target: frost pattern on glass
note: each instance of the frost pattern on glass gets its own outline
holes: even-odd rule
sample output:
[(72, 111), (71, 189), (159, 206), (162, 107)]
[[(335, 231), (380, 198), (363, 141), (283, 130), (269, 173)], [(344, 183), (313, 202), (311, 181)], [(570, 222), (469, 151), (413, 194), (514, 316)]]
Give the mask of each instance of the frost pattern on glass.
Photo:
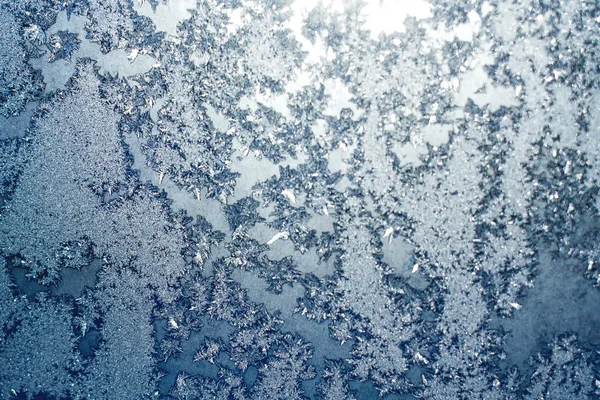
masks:
[(139, 399), (473, 399), (599, 399), (600, 227), (600, 7), (594, 1), (478, 1), (467, 4), (447, 1), (359, 0), (88, 0), (0, 1), (0, 365), (0, 398)]
[(43, 90), (43, 82), (27, 62), (30, 51), (28, 44), (34, 48), (39, 42), (44, 40), (43, 30), (35, 25), (25, 27), (20, 24), (16, 15), (12, 12), (11, 8), (0, 3), (0, 115), (8, 117), (18, 113), (22, 110), (26, 102), (38, 97)]

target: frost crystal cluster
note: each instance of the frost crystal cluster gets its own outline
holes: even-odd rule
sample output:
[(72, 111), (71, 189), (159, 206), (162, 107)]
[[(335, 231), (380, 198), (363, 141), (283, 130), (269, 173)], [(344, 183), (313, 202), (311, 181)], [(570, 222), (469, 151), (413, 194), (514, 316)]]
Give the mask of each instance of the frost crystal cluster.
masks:
[(559, 400), (600, 399), (600, 4), (589, 0), (476, 0), (469, 2), (435, 0), (0, 0), (0, 399), (166, 399), (283, 400), (306, 399)]

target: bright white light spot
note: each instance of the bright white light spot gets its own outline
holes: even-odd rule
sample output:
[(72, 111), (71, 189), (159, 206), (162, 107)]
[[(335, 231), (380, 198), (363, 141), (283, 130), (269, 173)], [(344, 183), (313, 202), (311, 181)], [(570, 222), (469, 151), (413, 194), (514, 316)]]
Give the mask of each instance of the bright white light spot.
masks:
[(385, 238), (389, 236), (393, 233), (394, 229), (393, 227), (388, 227), (384, 233), (383, 237)]
[(281, 232), (279, 232), (274, 235), (267, 243), (269, 245), (273, 244), (275, 242), (280, 239), (288, 239), (289, 235), (289, 233), (285, 231)]
[(292, 204), (294, 204), (296, 203), (296, 199), (294, 193), (292, 189), (286, 189), (282, 191), (282, 195), (286, 197)]

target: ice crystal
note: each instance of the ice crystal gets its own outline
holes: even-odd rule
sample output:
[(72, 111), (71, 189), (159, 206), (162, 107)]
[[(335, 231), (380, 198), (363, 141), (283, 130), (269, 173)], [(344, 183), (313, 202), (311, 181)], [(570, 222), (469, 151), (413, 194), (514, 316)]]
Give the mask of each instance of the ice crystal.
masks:
[(54, 62), (61, 59), (69, 60), (70, 62), (73, 53), (79, 49), (80, 40), (78, 39), (76, 34), (68, 31), (58, 31), (57, 33), (49, 37), (47, 45), (50, 55), (49, 62)]
[(309, 345), (305, 343), (301, 340), (290, 335), (286, 335), (279, 344), (279, 348), (274, 355), (259, 371), (261, 375), (257, 384), (253, 392), (253, 397), (264, 399), (302, 399), (302, 391), (300, 387), (300, 381), (314, 378), (315, 374), (314, 367), (306, 364), (312, 356), (312, 351)]
[[(598, 69), (600, 9), (593, 1), (459, 3), (443, 0), (417, 1), (408, 8), (391, 1), (149, 0), (72, 1), (0, 0), (0, 118), (9, 128), (0, 141), (0, 339), (0, 397), (231, 399), (348, 399), (390, 395), (434, 399), (594, 399), (600, 392), (593, 349), (598, 343), (598, 313), (586, 308), (598, 289), (588, 284), (579, 316), (552, 316), (557, 325), (530, 332), (537, 342), (509, 328), (513, 321), (532, 321), (540, 311), (534, 298), (555, 299), (550, 280), (581, 274), (599, 283), (598, 220), (600, 171)], [(42, 96), (43, 84), (57, 71), (71, 78), (64, 88)], [(179, 22), (168, 35), (156, 31), (166, 20)], [(536, 353), (527, 369), (521, 360)], [(570, 291), (575, 280), (559, 283)], [(140, 69), (141, 57), (152, 62)]]
[[(94, 219), (101, 201), (99, 195), (105, 192), (116, 191), (125, 179), (124, 156), (118, 133), (118, 116), (101, 99), (98, 87), (100, 83), (93, 64), (87, 61), (79, 63), (79, 71), (72, 84), (72, 91), (58, 94), (44, 106), (45, 110), (37, 118), (24, 156), (27, 160), (5, 214), (0, 222), (1, 246), (5, 254), (19, 254), (30, 271), (30, 275), (44, 283), (55, 282), (58, 278), (61, 248), (73, 241), (81, 241), (94, 234)], [(79, 118), (73, 118), (83, 109), (88, 111)]]
[(81, 371), (82, 362), (75, 350), (75, 337), (71, 327), (71, 309), (67, 306), (48, 298), (44, 295), (40, 294), (37, 299), (30, 301), (25, 299), (20, 301), (17, 313), (7, 320), (11, 323), (12, 333), (7, 335), (0, 348), (0, 361), (12, 367), (3, 369), (0, 373), (0, 390), (3, 397), (8, 398), (18, 392), (24, 392), (28, 399), (40, 392), (59, 397), (68, 394), (74, 384), (73, 375)]
[(1, 2), (0, 4), (0, 114), (5, 117), (19, 113), (23, 108), (26, 102), (33, 100), (40, 95), (43, 89), (43, 81), (40, 75), (33, 70), (27, 62), (28, 56), (25, 44), (20, 34), (21, 24), (8, 7), (3, 7)]
[(552, 399), (583, 398), (593, 398), (597, 379), (592, 368), (585, 356), (577, 346), (576, 337), (562, 337), (554, 340), (550, 347), (551, 352), (550, 357), (545, 357), (540, 354), (537, 361), (532, 361), (536, 368), (532, 376), (532, 383), (525, 398), (529, 400), (544, 398)]
[[(155, 385), (154, 360), (152, 355), (154, 350), (153, 328), (150, 320), (152, 303), (147, 294), (143, 294), (143, 283), (136, 274), (129, 271), (109, 272), (102, 276), (101, 291), (97, 294), (103, 314), (102, 338), (104, 342), (95, 353), (93, 361), (86, 369), (82, 384), (76, 387), (80, 397), (92, 397), (100, 399), (110, 399), (116, 392), (121, 396), (131, 398), (143, 398), (154, 392)], [(123, 362), (123, 354), (127, 354), (128, 363)], [(122, 380), (123, 376), (131, 373), (130, 379)]]

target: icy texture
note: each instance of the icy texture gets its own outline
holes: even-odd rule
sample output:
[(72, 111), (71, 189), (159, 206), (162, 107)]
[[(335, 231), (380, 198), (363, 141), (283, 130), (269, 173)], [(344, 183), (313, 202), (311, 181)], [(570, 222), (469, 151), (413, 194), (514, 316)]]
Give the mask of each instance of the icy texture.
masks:
[[(454, 2), (450, 1), (258, 0), (158, 0), (0, 1), (0, 115), (12, 127), (0, 144), (0, 398), (142, 399), (360, 399), (381, 398), (466, 399), (597, 399), (600, 395), (600, 316), (597, 310), (600, 280), (600, 73), (600, 7), (592, 1)], [(72, 77), (63, 89), (50, 76), (53, 72)], [(541, 299), (560, 302), (564, 292), (574, 298), (546, 309)], [(539, 316), (558, 309), (552, 319)]]
[[(5, 6), (0, 2), (0, 115), (7, 117), (19, 113), (23, 108), (26, 102), (38, 97), (43, 88), (43, 83), (40, 78), (27, 63), (28, 54), (25, 45), (25, 41), (20, 34), (21, 27), (16, 16)], [(33, 26), (26, 32), (30, 35), (36, 35), (39, 28)]]
[[(88, 251), (88, 239), (93, 233), (97, 211), (101, 201), (99, 196), (102, 192), (116, 190), (125, 177), (124, 156), (118, 133), (118, 115), (100, 99), (99, 81), (90, 62), (83, 62), (69, 93), (59, 94), (40, 111), (32, 129), (32, 136), (26, 145), (27, 161), (11, 200), (0, 222), (0, 241), (6, 254), (17, 254), (29, 268), (30, 275), (45, 284), (58, 280), (61, 264), (68, 261), (62, 259), (61, 254), (73, 247), (75, 252), (84, 253)], [(76, 261), (70, 267), (81, 267)]]

